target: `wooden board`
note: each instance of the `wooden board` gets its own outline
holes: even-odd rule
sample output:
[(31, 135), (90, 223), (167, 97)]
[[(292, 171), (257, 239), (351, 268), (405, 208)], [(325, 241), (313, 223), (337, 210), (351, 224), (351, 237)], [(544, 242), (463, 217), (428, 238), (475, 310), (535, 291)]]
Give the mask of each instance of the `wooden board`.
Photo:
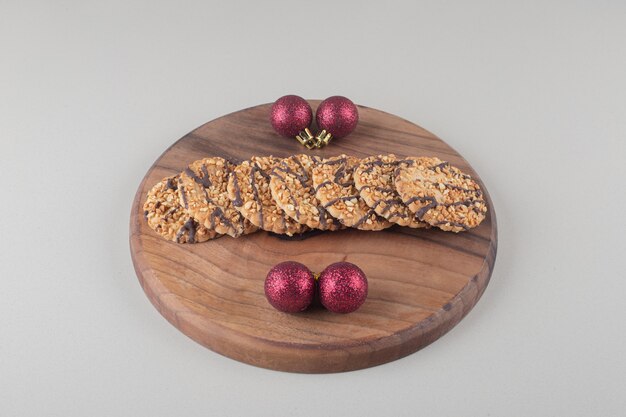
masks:
[[(149, 228), (143, 217), (142, 208), (147, 191), (162, 178), (179, 172), (192, 161), (213, 155), (244, 159), (254, 155), (288, 156), (296, 153), (309, 152), (326, 157), (346, 153), (361, 157), (390, 152), (400, 156), (436, 156), (450, 162), (478, 179), (476, 173), (460, 155), (431, 133), (401, 118), (359, 105), (360, 119), (358, 127), (350, 136), (336, 141), (322, 150), (308, 151), (293, 139), (281, 137), (274, 133), (268, 120), (270, 103), (232, 113), (207, 123), (188, 134), (167, 149), (148, 171), (138, 189), (130, 217), (130, 249), (137, 276), (148, 298), (165, 318), (185, 334), (213, 351), (249, 364), (283, 371), (313, 373), (349, 371), (385, 363), (410, 354), (438, 339), (462, 319), (480, 298), (489, 280), (496, 255), (497, 233), (494, 209), (483, 183), (490, 213), (479, 227), (469, 232), (457, 234), (435, 230), (415, 230), (397, 227), (379, 233), (351, 230), (324, 233), (299, 241), (283, 240), (264, 232), (235, 239), (226, 237), (195, 245), (184, 245), (165, 241)], [(346, 315), (333, 314), (318, 306), (300, 314), (286, 314), (274, 310), (265, 299), (263, 285), (266, 274), (273, 265), (286, 260), (295, 260), (318, 272), (332, 262), (351, 261), (364, 269), (369, 281), (369, 297), (359, 311)], [(311, 101), (314, 111), (320, 101)]]

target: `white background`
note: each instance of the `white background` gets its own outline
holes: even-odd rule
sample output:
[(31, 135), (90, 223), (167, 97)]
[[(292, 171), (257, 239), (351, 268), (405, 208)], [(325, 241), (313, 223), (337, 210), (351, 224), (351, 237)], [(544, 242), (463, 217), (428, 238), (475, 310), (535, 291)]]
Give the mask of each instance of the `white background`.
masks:
[[(0, 0), (0, 172), (2, 181), (0, 229), (0, 416), (331, 416), (335, 415), (452, 416), (617, 416), (626, 413), (625, 261), (626, 255), (626, 4), (622, 1), (339, 2), (246, 2), (65, 1), (33, 2)], [(159, 315), (139, 288), (128, 252), (128, 218), (134, 193), (147, 168), (174, 141), (205, 121), (291, 93), (313, 99), (342, 94), (361, 104), (394, 113), (426, 127), (456, 148), (479, 171), (493, 198), (499, 221), (499, 252), (491, 283), (480, 302), (464, 321), (436, 343), (402, 360), (362, 371), (329, 375), (290, 374), (259, 369), (219, 356), (188, 339)]]

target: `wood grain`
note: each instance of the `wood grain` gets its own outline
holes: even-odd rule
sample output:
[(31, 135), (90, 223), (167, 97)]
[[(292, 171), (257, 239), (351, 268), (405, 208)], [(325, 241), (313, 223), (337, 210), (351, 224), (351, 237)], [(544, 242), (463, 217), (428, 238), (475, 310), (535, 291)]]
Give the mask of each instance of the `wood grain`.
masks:
[[(392, 152), (399, 156), (435, 156), (448, 161), (480, 180), (468, 163), (448, 145), (426, 130), (401, 118), (359, 105), (360, 123), (352, 134), (321, 150), (307, 151), (293, 139), (280, 137), (273, 132), (268, 121), (270, 103), (236, 112), (207, 123), (186, 135), (164, 152), (147, 172), (137, 191), (130, 217), (130, 249), (137, 276), (150, 301), (165, 318), (185, 334), (213, 351), (249, 364), (282, 371), (314, 373), (349, 371), (385, 363), (410, 354), (438, 339), (462, 319), (476, 303), (487, 286), (496, 257), (497, 235), (495, 212), (487, 191), (482, 184), (489, 207), (487, 218), (479, 227), (469, 232), (456, 234), (435, 230), (418, 230), (396, 227), (380, 232), (350, 230), (323, 233), (300, 241), (283, 240), (264, 232), (235, 239), (226, 237), (195, 245), (183, 245), (165, 241), (150, 229), (143, 218), (142, 207), (147, 191), (163, 177), (177, 173), (194, 160), (213, 154), (242, 160), (254, 155), (288, 156), (297, 153), (308, 152), (326, 157), (346, 153), (361, 157)], [(273, 265), (286, 260), (301, 262), (318, 272), (332, 262), (348, 261), (359, 265), (369, 277), (369, 297), (357, 312), (346, 315), (333, 314), (317, 306), (298, 314), (286, 314), (274, 310), (265, 299), (263, 289), (265, 275)], [(314, 110), (319, 102), (311, 100)]]

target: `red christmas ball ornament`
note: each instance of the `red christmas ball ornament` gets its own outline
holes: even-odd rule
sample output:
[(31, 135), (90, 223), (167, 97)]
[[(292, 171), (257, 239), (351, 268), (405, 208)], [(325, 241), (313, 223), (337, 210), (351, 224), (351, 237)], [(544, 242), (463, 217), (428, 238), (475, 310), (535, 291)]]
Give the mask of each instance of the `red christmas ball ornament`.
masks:
[(364, 302), (367, 296), (368, 290), (368, 284), (367, 279), (363, 271), (357, 266), (348, 262), (339, 262), (329, 265), (320, 275), (318, 281), (320, 300), (323, 306), (329, 310), (336, 313), (349, 313), (358, 309)]
[[(321, 102), (316, 111), (316, 119), (318, 126), (325, 131), (317, 135), (318, 139), (323, 139), (329, 132), (332, 137), (339, 138), (345, 137), (353, 131), (356, 127), (359, 119), (357, 106), (349, 99), (342, 96), (332, 96)], [(327, 145), (330, 138), (325, 141)]]
[(310, 126), (312, 119), (312, 110), (308, 102), (301, 97), (294, 95), (287, 95), (280, 98), (273, 103), (270, 114), (270, 121), (275, 131), (281, 135), (288, 137), (295, 137)]
[(267, 299), (273, 307), (283, 312), (294, 313), (305, 310), (312, 302), (315, 292), (315, 279), (313, 273), (304, 265), (300, 263), (292, 261), (288, 261), (277, 264), (273, 267), (266, 276), (264, 288)]

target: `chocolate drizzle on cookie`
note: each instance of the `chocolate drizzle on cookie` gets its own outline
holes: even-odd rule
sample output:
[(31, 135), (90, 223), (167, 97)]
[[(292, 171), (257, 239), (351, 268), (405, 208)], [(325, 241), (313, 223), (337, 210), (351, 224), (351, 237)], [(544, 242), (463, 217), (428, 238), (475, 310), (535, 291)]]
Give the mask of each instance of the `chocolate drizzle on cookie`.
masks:
[[(379, 200), (371, 207), (379, 214), (385, 216), (388, 220), (393, 221), (397, 219), (405, 220), (411, 217), (407, 214), (408, 208), (407, 210), (395, 211), (387, 216), (391, 209), (395, 207), (403, 207), (404, 205), (400, 198), (389, 198), (391, 199)], [(376, 210), (379, 206), (384, 204), (384, 207), (378, 211)]]
[(237, 175), (233, 172), (231, 175), (233, 179), (233, 185), (235, 196), (235, 198), (231, 200), (233, 204), (235, 207), (239, 207), (243, 206), (243, 202), (241, 194), (241, 189), (239, 185), (239, 181)]
[(262, 201), (259, 196), (255, 175), (258, 172), (263, 178), (263, 171), (258, 168), (257, 164), (253, 163), (251, 167), (249, 179), (249, 184), (252, 190), (253, 194), (253, 200), (257, 203), (258, 215), (259, 227), (264, 228), (264, 224), (263, 205)]
[[(215, 220), (216, 218), (220, 220), (222, 224), (228, 227), (232, 227), (235, 225), (225, 216), (221, 207), (217, 206), (211, 213), (209, 217), (210, 221), (210, 228), (215, 229), (216, 224)], [(216, 204), (211, 200), (209, 199), (209, 202)], [(242, 224), (241, 220), (238, 224)]]
[(189, 208), (188, 200), (187, 199), (185, 187), (183, 186), (180, 177), (179, 179), (179, 184), (178, 186), (179, 194), (182, 204), (185, 209)]
[(187, 239), (187, 243), (195, 243), (195, 239), (197, 228), (197, 222), (193, 218), (189, 218), (183, 225), (180, 229), (176, 235), (176, 240), (178, 243), (182, 243), (181, 240), (185, 233), (188, 233)]
[(415, 202), (422, 202), (426, 204), (416, 211), (415, 214), (416, 217), (421, 220), (426, 213), (431, 209), (437, 206), (437, 200), (433, 197), (413, 197), (404, 203), (408, 206)]
[(340, 201), (346, 201), (356, 199), (358, 199), (358, 196), (354, 195), (349, 195), (351, 196), (344, 196), (335, 198), (330, 200), (321, 207), (327, 208), (335, 204)]
[(203, 163), (201, 166), (201, 171), (204, 176), (200, 177), (188, 167), (183, 172), (188, 176), (194, 181), (200, 185), (204, 188), (209, 188), (212, 184), (210, 180), (207, 168)]
[(398, 164), (394, 161), (395, 162), (385, 162), (381, 159), (378, 159), (370, 161), (364, 163), (364, 165), (368, 168), (366, 168), (362, 171), (364, 174), (368, 174), (372, 172), (373, 171), (375, 167), (380, 167), (386, 164), (394, 165)]
[[(300, 182), (301, 186), (305, 186), (308, 177), (306, 174), (302, 175), (294, 171), (283, 162), (281, 165), (274, 168), (273, 173), (286, 182), (285, 177), (280, 175), (276, 174), (277, 170), (285, 174), (290, 175), (294, 177)], [(292, 192), (289, 192), (289, 196), (292, 206), (293, 204), (295, 215), (295, 220), (300, 222), (300, 207), (297, 201)], [(304, 170), (304, 168), (298, 159), (292, 156), (292, 160), (296, 161), (300, 165)]]
[[(290, 175), (294, 176), (303, 186), (308, 181), (308, 177), (306, 173), (302, 174), (298, 172), (296, 172), (289, 167), (283, 162), (280, 166), (276, 167), (275, 170), (277, 170), (289, 175)], [(292, 159), (304, 169), (304, 168), (298, 159), (292, 157)]]
[[(281, 171), (285, 174), (292, 175), (297, 178), (301, 181), (302, 177), (286, 166), (282, 166), (275, 167), (272, 173), (277, 176), (286, 183), (286, 177), (277, 174), (277, 171)], [(299, 205), (293, 194), (294, 193), (289, 192), (289, 197), (290, 201), (294, 208), (295, 220), (299, 222), (300, 220), (299, 211)]]
[(351, 227), (356, 228), (358, 228), (369, 219), (375, 218), (376, 214), (374, 211), (375, 210), (369, 210), (365, 215), (361, 217), (358, 221), (351, 226)]
[(175, 183), (176, 177), (169, 177), (167, 180), (166, 185), (167, 189), (173, 190), (177, 190), (177, 184)]
[(440, 183), (436, 182), (432, 184), (436, 187), (440, 187), (438, 186), (443, 185), (445, 188), (452, 189), (463, 192), (475, 194), (477, 198), (478, 197), (482, 197), (482, 191), (479, 189), (470, 189), (457, 186), (447, 183)]

